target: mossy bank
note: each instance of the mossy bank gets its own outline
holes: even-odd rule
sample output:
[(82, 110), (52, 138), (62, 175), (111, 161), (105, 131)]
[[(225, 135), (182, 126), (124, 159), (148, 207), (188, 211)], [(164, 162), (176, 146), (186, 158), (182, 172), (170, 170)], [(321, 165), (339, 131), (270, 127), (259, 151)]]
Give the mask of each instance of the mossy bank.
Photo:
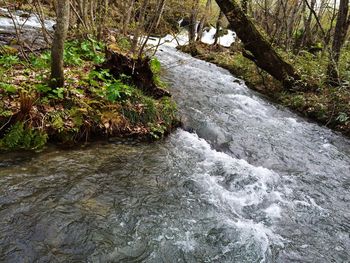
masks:
[[(133, 83), (131, 76), (120, 74), (117, 78), (106, 69), (96, 67), (105, 61), (105, 45), (92, 40), (74, 41), (66, 43), (64, 55), (66, 82), (64, 88), (50, 88), (48, 84), (50, 72), (50, 52), (46, 51), (40, 54), (30, 54), (26, 59), (20, 58), (13, 52), (3, 52), (0, 56), (0, 150), (41, 149), (48, 142), (64, 145), (70, 145), (84, 143), (96, 139), (115, 137), (133, 137), (145, 140), (152, 140), (161, 138), (167, 134), (175, 127), (180, 124), (176, 116), (176, 105), (169, 96), (155, 98), (150, 94), (146, 94)], [(148, 61), (154, 75), (154, 81), (159, 85), (164, 85), (159, 81), (160, 63), (154, 58)]]

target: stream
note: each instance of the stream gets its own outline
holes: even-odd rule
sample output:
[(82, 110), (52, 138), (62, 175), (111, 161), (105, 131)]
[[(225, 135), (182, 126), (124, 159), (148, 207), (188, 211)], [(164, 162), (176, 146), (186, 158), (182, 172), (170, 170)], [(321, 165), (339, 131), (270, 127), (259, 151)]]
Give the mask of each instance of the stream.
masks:
[(350, 261), (350, 141), (327, 129), (306, 121), (285, 109), (269, 102), (245, 86), (244, 82), (234, 77), (227, 71), (209, 63), (198, 60), (178, 51), (170, 45), (163, 45), (157, 55), (165, 68), (163, 77), (178, 104), (184, 128), (176, 131), (166, 139), (150, 144), (126, 140), (118, 143), (95, 143), (89, 146), (70, 150), (61, 150), (51, 146), (42, 153), (23, 153), (0, 154), (0, 262), (165, 262), (346, 262)]

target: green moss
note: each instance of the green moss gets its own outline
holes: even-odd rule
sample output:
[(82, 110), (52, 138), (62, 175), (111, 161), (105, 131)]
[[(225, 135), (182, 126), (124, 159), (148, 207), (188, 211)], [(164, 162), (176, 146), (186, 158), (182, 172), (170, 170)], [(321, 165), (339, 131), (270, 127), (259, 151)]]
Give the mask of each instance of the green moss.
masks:
[(161, 65), (160, 61), (156, 58), (152, 58), (150, 61), (150, 67), (153, 73), (154, 75), (155, 73), (155, 75), (160, 73), (161, 69)]
[(131, 48), (131, 43), (129, 39), (125, 37), (119, 37), (118, 40), (118, 47), (122, 50), (126, 51), (127, 53)]
[(161, 65), (160, 61), (156, 58), (155, 57), (150, 60), (150, 68), (153, 74), (153, 80), (155, 84), (159, 87), (165, 88), (166, 86), (164, 82), (160, 80)]
[(160, 118), (162, 119), (166, 126), (172, 126), (176, 120), (177, 110), (177, 106), (175, 102), (169, 98), (164, 98), (161, 100), (160, 109)]
[(0, 48), (0, 55), (14, 55), (18, 54), (19, 50), (18, 52), (18, 49), (7, 45), (2, 45)]

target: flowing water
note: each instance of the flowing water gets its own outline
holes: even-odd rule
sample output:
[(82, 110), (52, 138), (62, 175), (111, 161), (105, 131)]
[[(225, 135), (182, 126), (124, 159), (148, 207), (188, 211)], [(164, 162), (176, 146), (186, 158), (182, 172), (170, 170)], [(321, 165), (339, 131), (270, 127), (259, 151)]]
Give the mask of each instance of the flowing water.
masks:
[[(0, 45), (12, 45), (18, 41), (18, 37), (22, 43), (23, 40), (26, 44), (26, 45), (31, 47), (31, 51), (32, 50), (43, 48), (47, 46), (45, 39), (42, 34), (42, 27), (44, 26), (47, 33), (52, 32), (55, 21), (51, 20), (44, 20), (42, 24), (40, 19), (38, 15), (34, 13), (29, 13), (22, 11), (13, 11), (9, 12), (7, 8), (0, 8)], [(16, 36), (16, 28), (19, 34), (20, 35)]]
[(350, 141), (326, 129), (308, 122), (285, 110), (269, 103), (250, 90), (239, 80), (233, 77), (226, 71), (213, 65), (190, 57), (166, 45), (157, 54), (166, 69), (164, 75), (178, 104), (185, 128), (178, 130), (165, 140), (152, 144), (130, 142), (110, 144), (104, 143), (67, 151), (50, 148), (40, 154), (16, 153), (0, 156), (0, 262), (217, 262), (350, 262)]

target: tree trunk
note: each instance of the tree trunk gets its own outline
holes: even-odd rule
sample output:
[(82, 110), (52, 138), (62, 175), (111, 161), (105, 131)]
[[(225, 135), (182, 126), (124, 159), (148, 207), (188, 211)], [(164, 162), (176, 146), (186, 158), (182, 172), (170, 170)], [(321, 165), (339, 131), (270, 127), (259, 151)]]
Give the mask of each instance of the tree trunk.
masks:
[(134, 32), (133, 40), (132, 41), (131, 52), (135, 54), (136, 54), (139, 38), (142, 32), (141, 32), (145, 25), (144, 25), (146, 13), (149, 4), (149, 0), (144, 0), (142, 4), (140, 13), (138, 23)]
[(190, 17), (189, 34), (189, 41), (190, 45), (193, 45), (196, 39), (197, 27), (197, 19), (199, 4), (199, 0), (194, 0), (191, 11)]
[(82, 17), (86, 26), (90, 29), (89, 30), (91, 29), (91, 24), (89, 20), (89, 14), (88, 16), (89, 11), (89, 7), (88, 0), (82, 0), (82, 8), (81, 13), (82, 11)]
[(223, 16), (225, 15), (223, 13), (220, 9), (220, 11), (217, 22), (216, 23), (216, 31), (214, 37), (214, 41), (213, 45), (217, 45), (219, 40), (220, 34), (221, 25)]
[(127, 8), (125, 16), (123, 20), (123, 34), (126, 36), (128, 33), (129, 26), (133, 9), (134, 8), (135, 0), (130, 0), (129, 5)]
[(286, 18), (287, 22), (287, 27), (285, 45), (285, 50), (288, 52), (293, 44), (293, 35), (295, 34), (295, 30), (298, 26), (297, 18), (298, 16), (298, 12), (302, 4), (301, 2), (291, 6), (288, 17)]
[(248, 0), (241, 0), (241, 4), (243, 12), (246, 14), (248, 13)]
[(201, 41), (203, 34), (203, 30), (205, 25), (207, 21), (207, 18), (209, 14), (211, 5), (211, 0), (207, 0), (205, 10), (203, 15), (200, 21), (198, 28), (198, 35), (196, 40), (199, 41)]
[[(272, 33), (270, 27), (269, 18), (270, 14), (270, 10), (271, 6), (268, 0), (264, 0), (264, 22), (263, 24), (265, 28), (265, 31), (269, 34), (271, 34)], [(246, 11), (245, 13), (247, 13)], [(278, 12), (277, 13), (278, 15)]]
[(109, 3), (108, 0), (100, 0), (98, 3), (98, 16), (97, 35), (97, 40), (100, 41), (101, 41), (103, 36), (103, 32), (105, 28), (106, 18), (108, 11), (108, 7)]
[(227, 18), (230, 24), (230, 26), (236, 33), (243, 43), (245, 49), (252, 54), (246, 52), (245, 56), (255, 62), (256, 65), (267, 72), (276, 79), (282, 82), (283, 86), (287, 89), (292, 90), (300, 89), (300, 81), (301, 79), (292, 66), (283, 60), (277, 53), (270, 44), (262, 35), (236, 2), (228, 0), (215, 0)]
[[(304, 47), (310, 48), (312, 44), (312, 39), (311, 28), (312, 18), (313, 16), (311, 11), (309, 9), (309, 13), (307, 19), (305, 19), (304, 24), (305, 29), (303, 35), (301, 46)], [(311, 8), (314, 9), (316, 4), (316, 0), (312, 0), (311, 3)]]
[(166, 0), (161, 0), (159, 12), (157, 18), (155, 25), (155, 29), (158, 28), (159, 24), (160, 24), (161, 18), (165, 8)]
[(328, 70), (329, 84), (336, 86), (340, 85), (340, 82), (338, 68), (338, 63), (339, 61), (341, 48), (344, 44), (349, 25), (347, 20), (348, 18), (349, 4), (349, 0), (340, 0), (339, 8), (333, 41), (331, 58), (328, 66)]
[(67, 34), (69, 23), (69, 13), (70, 9), (69, 0), (61, 0), (57, 2), (57, 21), (51, 52), (51, 79), (50, 77), (51, 82), (50, 84), (53, 88), (58, 87), (64, 87), (64, 63), (63, 59), (64, 49), (64, 44)]
[(34, 6), (37, 13), (38, 18), (41, 25), (41, 29), (44, 39), (47, 44), (50, 44), (51, 42), (49, 38), (50, 38), (50, 36), (45, 26), (45, 17), (41, 3), (39, 0), (35, 0), (34, 2)]
[[(325, 38), (325, 46), (329, 46), (328, 45), (331, 39), (331, 35), (333, 27), (334, 21), (336, 20), (337, 16), (336, 8), (337, 4), (337, 0), (334, 0), (333, 8), (331, 9), (333, 9), (329, 24), (330, 25), (328, 30), (327, 31)], [(350, 20), (350, 17), (349, 18)]]

